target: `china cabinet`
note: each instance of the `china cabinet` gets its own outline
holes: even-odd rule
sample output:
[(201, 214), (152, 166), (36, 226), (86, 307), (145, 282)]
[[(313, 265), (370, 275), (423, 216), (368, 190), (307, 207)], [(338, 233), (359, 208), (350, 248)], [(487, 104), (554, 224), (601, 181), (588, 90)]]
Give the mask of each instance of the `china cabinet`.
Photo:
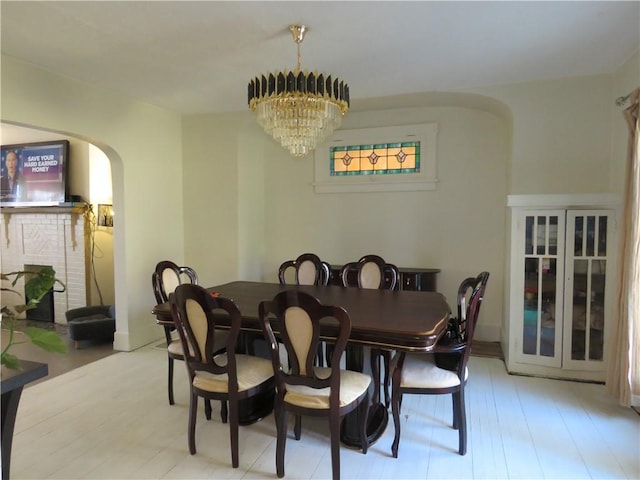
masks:
[(581, 206), (568, 206), (564, 208), (512, 206), (511, 225), (511, 252), (508, 332), (509, 336), (507, 367), (510, 372), (587, 380), (603, 381), (606, 368), (607, 351), (612, 318), (616, 254), (616, 240), (615, 236), (616, 212), (615, 208), (597, 208), (586, 204)]

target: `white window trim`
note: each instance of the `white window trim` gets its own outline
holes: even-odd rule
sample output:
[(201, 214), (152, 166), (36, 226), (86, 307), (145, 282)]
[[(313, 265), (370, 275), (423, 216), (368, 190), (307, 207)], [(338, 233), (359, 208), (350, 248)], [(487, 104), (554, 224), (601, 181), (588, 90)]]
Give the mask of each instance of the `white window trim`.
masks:
[(614, 193), (591, 193), (587, 194), (539, 194), (507, 195), (507, 206), (513, 208), (520, 208), (524, 207), (535, 208), (564, 208), (568, 209), (575, 208), (583, 208), (587, 207), (594, 208), (603, 208), (607, 206), (617, 207), (621, 205), (621, 195)]
[[(332, 139), (317, 148), (314, 154), (315, 178), (314, 187), (315, 193), (366, 192), (415, 191), (435, 190), (437, 186), (436, 154), (437, 124), (433, 123), (346, 130), (340, 130), (335, 133)], [(378, 175), (344, 176), (330, 176), (330, 147), (340, 146), (385, 143), (396, 143), (404, 141), (420, 141), (421, 145), (420, 166), (420, 172), (413, 173)]]

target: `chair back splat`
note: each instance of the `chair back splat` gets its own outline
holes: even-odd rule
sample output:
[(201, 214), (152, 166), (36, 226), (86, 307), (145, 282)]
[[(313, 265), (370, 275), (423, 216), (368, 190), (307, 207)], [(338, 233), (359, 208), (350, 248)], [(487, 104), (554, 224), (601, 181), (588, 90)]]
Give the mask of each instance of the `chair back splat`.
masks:
[(489, 276), (489, 272), (481, 272), (476, 278), (470, 277), (462, 281), (458, 290), (458, 316), (451, 318), (446, 335), (438, 343), (432, 353), (412, 353), (400, 352), (393, 358), (392, 391), (391, 403), (395, 429), (395, 434), (392, 446), (392, 455), (397, 458), (401, 431), (400, 414), (403, 394), (452, 394), (453, 414), (453, 427), (459, 431), (458, 453), (465, 456), (467, 448), (467, 427), (464, 391), (469, 375), (467, 365), (474, 333)]
[[(301, 415), (322, 416), (329, 418), (331, 441), (332, 472), (334, 480), (340, 478), (340, 421), (342, 417), (357, 408), (361, 409), (359, 413), (362, 452), (366, 454), (368, 443), (365, 426), (368, 403), (368, 388), (372, 379), (367, 375), (339, 368), (340, 358), (345, 350), (351, 329), (351, 319), (342, 307), (323, 305), (314, 297), (306, 293), (293, 290), (285, 290), (277, 295), (270, 301), (262, 301), (259, 306), (259, 315), (265, 337), (270, 348), (272, 363), (276, 384), (274, 409), (277, 432), (276, 467), (278, 477), (284, 477), (284, 458), (287, 433), (287, 411), (295, 415), (294, 435), (298, 441), (301, 435)], [(336, 338), (332, 355), (332, 368), (316, 366), (314, 360), (320, 342), (321, 330)], [(287, 353), (281, 354), (281, 344)], [(284, 358), (288, 359), (287, 363), (282, 363)], [(278, 340), (273, 332), (278, 332)]]
[[(172, 312), (181, 340), (190, 381), (190, 401), (188, 425), (188, 444), (191, 455), (196, 454), (195, 431), (198, 398), (219, 400), (228, 403), (228, 419), (230, 434), (232, 465), (236, 469), (239, 464), (238, 441), (239, 419), (239, 401), (269, 391), (273, 391), (274, 385), (272, 366), (269, 360), (247, 355), (235, 353), (241, 322), (240, 312), (232, 300), (221, 297), (214, 298), (202, 287), (190, 284), (182, 284), (177, 287), (171, 299)], [(219, 352), (216, 337), (222, 334), (216, 328), (216, 314), (229, 315), (231, 327), (224, 337), (224, 348)], [(227, 422), (226, 411), (222, 421)]]

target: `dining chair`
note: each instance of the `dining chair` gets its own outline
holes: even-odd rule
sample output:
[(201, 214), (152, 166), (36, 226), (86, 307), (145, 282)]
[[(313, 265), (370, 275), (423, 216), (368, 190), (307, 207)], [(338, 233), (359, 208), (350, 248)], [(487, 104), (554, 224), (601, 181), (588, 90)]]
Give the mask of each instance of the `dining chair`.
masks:
[[(315, 297), (297, 290), (286, 290), (279, 293), (270, 301), (262, 301), (259, 306), (259, 314), (264, 334), (270, 349), (276, 384), (276, 393), (274, 401), (274, 410), (277, 433), (276, 454), (277, 477), (284, 477), (284, 459), (287, 434), (287, 412), (295, 414), (294, 434), (297, 441), (301, 438), (301, 415), (328, 418), (329, 422), (333, 479), (340, 479), (340, 424), (343, 416), (358, 409), (360, 445), (363, 453), (367, 453), (368, 445), (366, 429), (370, 376), (358, 372), (339, 369), (340, 359), (346, 347), (351, 329), (351, 321), (347, 312), (341, 307), (321, 304)], [(334, 332), (336, 338), (332, 351), (332, 367), (321, 367), (313, 364), (320, 341), (321, 326)], [(281, 344), (285, 350), (281, 355)]]
[[(304, 253), (293, 260), (289, 260), (282, 263), (279, 268), (278, 276), (280, 284), (285, 285), (295, 284), (296, 285), (328, 285), (330, 277), (330, 265), (326, 262), (322, 261), (317, 255), (310, 253)], [(290, 277), (293, 273), (293, 278)]]
[[(398, 268), (393, 264), (387, 263), (381, 256), (369, 254), (362, 257), (356, 262), (351, 262), (344, 265), (339, 273), (344, 287), (355, 286), (360, 288), (393, 290), (397, 288), (400, 276)], [(385, 403), (386, 408), (390, 403), (389, 387), (390, 383), (390, 367), (391, 351), (378, 348), (371, 348), (370, 355), (370, 360), (374, 385), (374, 396), (372, 400), (374, 404), (379, 402), (380, 378), (380, 359), (383, 358), (384, 372), (383, 384)]]
[[(191, 284), (182, 284), (177, 287), (171, 298), (172, 313), (182, 344), (190, 382), (190, 400), (188, 426), (188, 440), (189, 450), (192, 455), (196, 453), (195, 432), (198, 397), (202, 397), (206, 400), (219, 400), (228, 405), (228, 420), (225, 415), (222, 419), (223, 423), (229, 423), (232, 466), (237, 469), (239, 462), (238, 441), (239, 425), (239, 401), (274, 390), (274, 376), (271, 363), (268, 359), (242, 354), (235, 353), (241, 325), (240, 311), (232, 300), (222, 297), (214, 297), (200, 286)], [(225, 338), (225, 348), (220, 354), (216, 350), (216, 337), (221, 333), (216, 327), (216, 313), (230, 316), (230, 328)]]
[(392, 411), (395, 428), (395, 434), (392, 446), (392, 456), (397, 459), (401, 429), (400, 422), (400, 412), (404, 394), (452, 394), (453, 416), (453, 428), (457, 429), (459, 437), (458, 453), (465, 456), (467, 448), (467, 424), (464, 391), (469, 375), (467, 364), (471, 349), (471, 344), (478, 318), (480, 308), (489, 276), (489, 272), (482, 272), (476, 277), (466, 278), (460, 285), (458, 291), (458, 316), (451, 319), (447, 333), (436, 345), (434, 351), (423, 353), (409, 353), (401, 351), (393, 358), (392, 389)]
[[(174, 292), (175, 288), (182, 283), (198, 284), (198, 280), (197, 273), (193, 268), (185, 266), (179, 266), (170, 260), (165, 260), (158, 263), (152, 275), (152, 285), (157, 304), (165, 303), (169, 301), (169, 295)], [(168, 360), (168, 396), (170, 405), (174, 404), (173, 376), (174, 366), (174, 360), (184, 360), (184, 356), (181, 342), (179, 338), (174, 338), (175, 325), (163, 324), (167, 348)]]
[[(329, 264), (321, 260), (317, 255), (310, 253), (303, 253), (294, 260), (289, 260), (282, 263), (279, 268), (278, 276), (280, 285), (318, 285), (325, 286), (329, 284), (331, 268)], [(326, 348), (326, 342), (320, 342), (316, 360), (317, 364), (321, 366), (325, 364)]]

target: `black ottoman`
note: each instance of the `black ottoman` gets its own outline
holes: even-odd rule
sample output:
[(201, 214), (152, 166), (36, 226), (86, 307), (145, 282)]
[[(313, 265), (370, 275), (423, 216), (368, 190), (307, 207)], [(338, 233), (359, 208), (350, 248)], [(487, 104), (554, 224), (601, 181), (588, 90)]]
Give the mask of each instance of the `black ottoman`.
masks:
[(89, 340), (95, 342), (113, 342), (115, 329), (115, 305), (97, 305), (84, 307), (68, 310), (65, 314), (67, 321), (69, 337), (75, 342), (75, 347), (79, 348), (79, 341)]

